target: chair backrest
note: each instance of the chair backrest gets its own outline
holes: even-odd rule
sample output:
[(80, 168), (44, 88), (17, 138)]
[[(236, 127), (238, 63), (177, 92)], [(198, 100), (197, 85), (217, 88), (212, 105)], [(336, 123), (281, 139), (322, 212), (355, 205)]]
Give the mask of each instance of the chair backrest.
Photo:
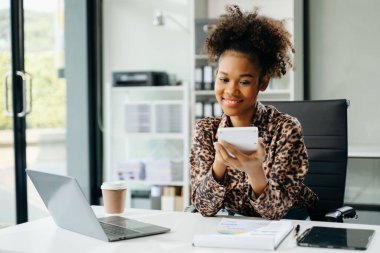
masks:
[(347, 100), (343, 99), (339, 100), (301, 101), (262, 102), (265, 104), (274, 106), (280, 111), (296, 117), (301, 123), (303, 130), (305, 142), (308, 151), (309, 161), (309, 172), (305, 179), (304, 183), (318, 195), (320, 201), (316, 209), (309, 210), (310, 214), (312, 220), (323, 220), (323, 216), (328, 212), (343, 206), (346, 180), (347, 160), (348, 147), (347, 140)]

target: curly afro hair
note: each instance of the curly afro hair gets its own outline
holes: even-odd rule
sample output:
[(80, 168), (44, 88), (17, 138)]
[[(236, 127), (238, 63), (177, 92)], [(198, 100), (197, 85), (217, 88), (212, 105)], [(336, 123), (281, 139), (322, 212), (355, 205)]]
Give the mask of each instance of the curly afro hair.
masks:
[(206, 41), (204, 47), (208, 54), (210, 61), (217, 61), (222, 54), (227, 50), (231, 50), (249, 55), (253, 59), (258, 59), (261, 66), (261, 71), (263, 75), (268, 75), (271, 77), (280, 77), (285, 74), (289, 68), (293, 68), (293, 55), (295, 51), (291, 41), (291, 36), (285, 27), (283, 19), (282, 21), (259, 15), (257, 7), (251, 12), (242, 13), (238, 5), (228, 5), (226, 8), (227, 14), (220, 17), (216, 27), (209, 36)]

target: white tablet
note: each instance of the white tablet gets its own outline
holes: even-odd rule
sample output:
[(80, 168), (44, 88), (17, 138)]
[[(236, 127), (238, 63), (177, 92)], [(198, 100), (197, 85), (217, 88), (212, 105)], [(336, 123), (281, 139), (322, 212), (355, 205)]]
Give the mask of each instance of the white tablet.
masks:
[(258, 131), (257, 127), (229, 127), (225, 128), (219, 128), (218, 131), (218, 141), (222, 141), (222, 140), (234, 146), (239, 150), (245, 152), (252, 152), (257, 150), (258, 140)]

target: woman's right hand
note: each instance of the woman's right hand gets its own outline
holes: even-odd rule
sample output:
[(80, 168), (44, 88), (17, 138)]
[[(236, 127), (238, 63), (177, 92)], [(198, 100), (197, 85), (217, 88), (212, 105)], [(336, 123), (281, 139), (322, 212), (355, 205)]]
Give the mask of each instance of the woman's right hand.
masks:
[(215, 180), (219, 182), (222, 180), (226, 171), (227, 166), (223, 157), (223, 153), (225, 156), (226, 151), (222, 144), (217, 142), (215, 142), (214, 145), (215, 153), (215, 157), (213, 165), (213, 175)]

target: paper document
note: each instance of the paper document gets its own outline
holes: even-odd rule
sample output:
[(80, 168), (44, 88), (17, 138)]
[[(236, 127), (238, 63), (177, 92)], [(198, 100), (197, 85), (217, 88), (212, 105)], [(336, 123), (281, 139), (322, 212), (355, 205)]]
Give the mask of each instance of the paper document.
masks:
[(254, 220), (239, 219), (223, 218), (217, 228), (215, 233), (195, 235), (193, 239), (193, 246), (206, 247), (233, 248), (250, 249), (261, 249), (272, 250), (276, 249), (279, 245), (293, 229), (292, 221), (282, 221)]

